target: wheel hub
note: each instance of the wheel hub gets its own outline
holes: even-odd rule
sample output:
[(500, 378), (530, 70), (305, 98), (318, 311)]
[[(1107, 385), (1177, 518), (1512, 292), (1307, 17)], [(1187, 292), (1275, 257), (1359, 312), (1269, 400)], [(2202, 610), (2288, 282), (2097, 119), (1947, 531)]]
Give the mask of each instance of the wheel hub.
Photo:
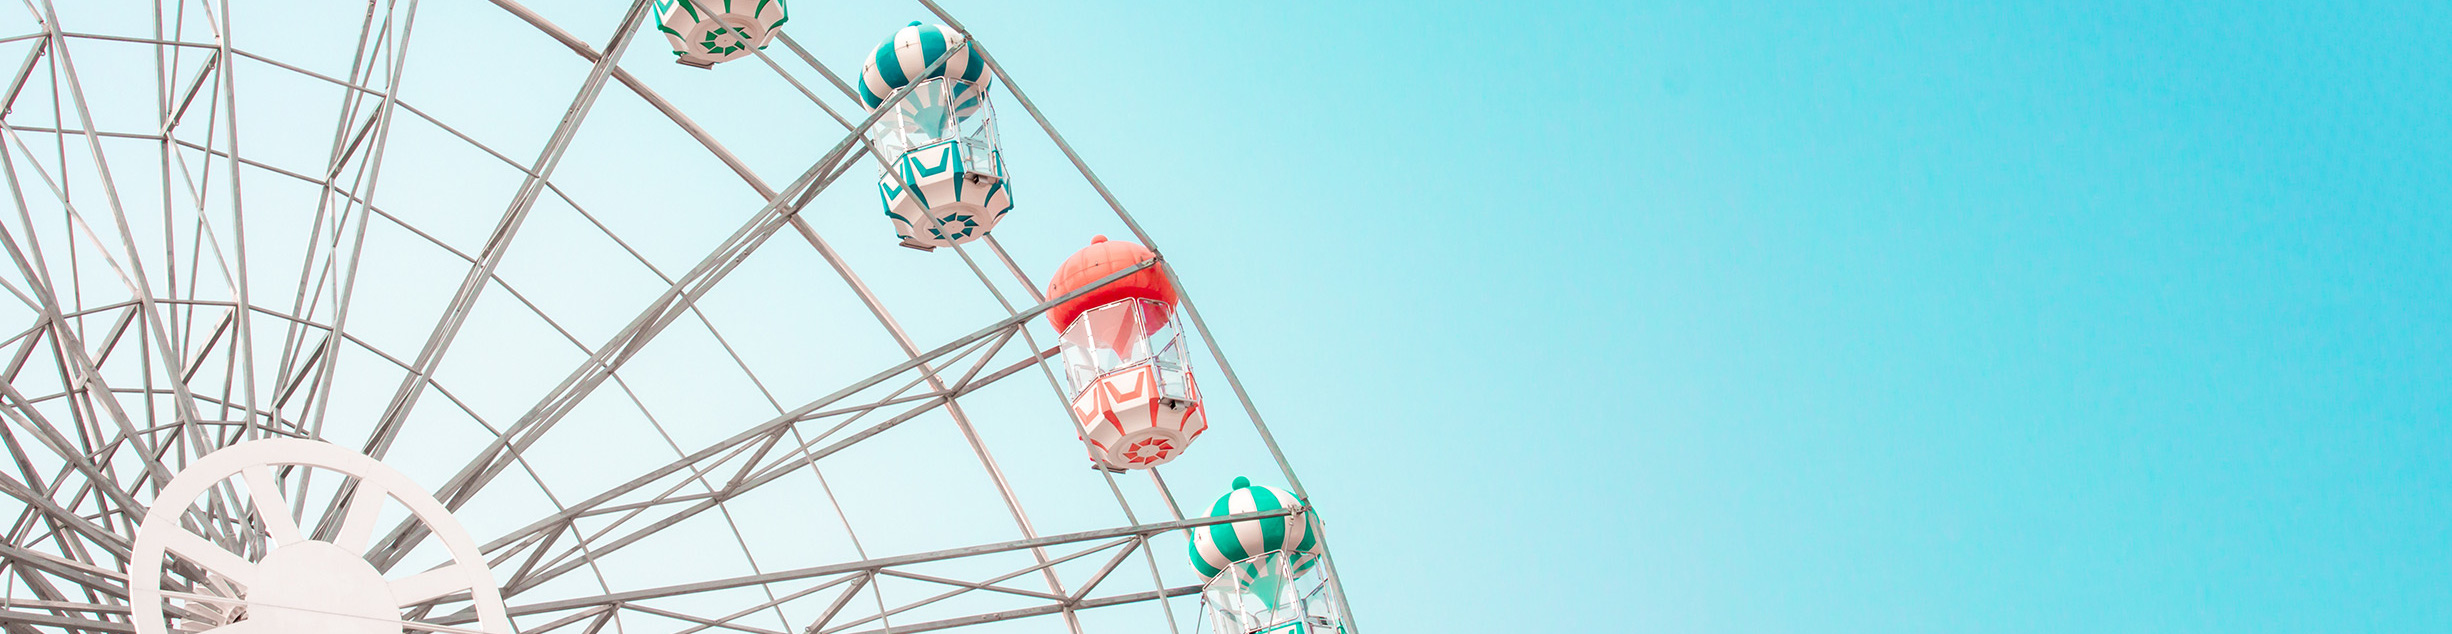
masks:
[(347, 634), (397, 634), (403, 630), (397, 606), (383, 575), (361, 557), (328, 542), (302, 541), (277, 548), (258, 563), (258, 580), (246, 593), (248, 619), (262, 622), (258, 631)]

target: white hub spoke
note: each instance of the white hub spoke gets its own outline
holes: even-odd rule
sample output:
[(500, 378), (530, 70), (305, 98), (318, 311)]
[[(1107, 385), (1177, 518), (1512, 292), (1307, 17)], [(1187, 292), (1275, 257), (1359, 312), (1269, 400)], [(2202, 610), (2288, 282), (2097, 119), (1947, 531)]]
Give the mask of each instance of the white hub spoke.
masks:
[(334, 542), (343, 549), (353, 553), (364, 553), (368, 547), (375, 527), (387, 496), (380, 486), (361, 480)]
[(303, 540), (300, 529), (289, 513), (289, 505), (282, 495), (278, 481), (269, 467), (255, 466), (241, 472), (257, 515), (275, 546), (287, 545)]
[(255, 568), (254, 564), (214, 543), (183, 529), (162, 531), (169, 551), (190, 562), (243, 585), (248, 583), (254, 578)]

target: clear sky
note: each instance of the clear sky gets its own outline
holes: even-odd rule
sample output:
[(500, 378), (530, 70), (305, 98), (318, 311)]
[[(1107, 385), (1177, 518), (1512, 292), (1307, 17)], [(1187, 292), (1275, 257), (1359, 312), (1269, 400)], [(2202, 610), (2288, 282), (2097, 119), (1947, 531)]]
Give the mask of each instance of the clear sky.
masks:
[(1597, 3), (952, 3), (1149, 226), (1183, 273), (1323, 508), (1363, 626), (1374, 631), (1936, 632), (2441, 631), (2452, 629), (2452, 226), (2451, 8), (2442, 3), (2230, 3), (2030, 2), (2026, 8), (1897, 2)]

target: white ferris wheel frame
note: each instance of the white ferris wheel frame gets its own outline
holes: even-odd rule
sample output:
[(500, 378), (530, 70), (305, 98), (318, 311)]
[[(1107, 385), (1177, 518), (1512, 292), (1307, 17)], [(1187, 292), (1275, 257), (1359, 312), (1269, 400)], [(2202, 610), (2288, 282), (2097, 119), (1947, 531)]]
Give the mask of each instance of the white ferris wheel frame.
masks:
[[(654, 0), (635, 0), (603, 47), (591, 45), (514, 0), (488, 0), (593, 66), (536, 159), (519, 161), (418, 110), (383, 85), (327, 76), (246, 51), (242, 36), (195, 41), (79, 32), (59, 24), (53, 0), (27, 1), (42, 31), (0, 39), (36, 43), (0, 94), (0, 110), (7, 110), (46, 65), (66, 79), (52, 99), (83, 125), (21, 126), (0, 112), (0, 166), (19, 202), (49, 190), (99, 258), (124, 242), (126, 261), (109, 260), (131, 292), (125, 301), (89, 303), (57, 296), (35, 237), (0, 235), (28, 287), (3, 290), (42, 312), (37, 324), (0, 343), (0, 355), (16, 355), (8, 376), (45, 342), (64, 370), (59, 393), (27, 393), (0, 379), (0, 428), (11, 446), (49, 450), (64, 464), (47, 478), (0, 476), (0, 489), (21, 506), (17, 526), (0, 545), (0, 581), (36, 587), (37, 598), (0, 602), (0, 630), (152, 632), (162, 606), (130, 596), (130, 579), (160, 578), (162, 535), (136, 530), (160, 510), (140, 498), (149, 487), (157, 499), (217, 498), (215, 483), (271, 464), (309, 464), (366, 478), (416, 510), (418, 518), (373, 535), (369, 559), (388, 568), (432, 535), (464, 561), (491, 561), (500, 587), (483, 584), (472, 609), (422, 617), (433, 625), (496, 631), (495, 618), (562, 614), (525, 632), (599, 631), (625, 610), (699, 624), (686, 631), (745, 628), (731, 622), (819, 592), (838, 593), (825, 615), (796, 628), (809, 634), (928, 631), (1054, 614), (1079, 634), (1079, 610), (1195, 595), (1199, 585), (1165, 587), (1151, 537), (1214, 524), (1305, 512), (1307, 507), (1213, 518), (1186, 516), (1155, 469), (1146, 473), (1166, 501), (1172, 520), (1138, 520), (1112, 473), (1104, 475), (1131, 525), (1057, 535), (1040, 535), (960, 405), (960, 396), (1037, 366), (1060, 406), (1068, 402), (1047, 360), (1056, 354), (1024, 327), (1052, 305), (1157, 263), (1147, 262), (1060, 297), (1046, 297), (993, 236), (952, 249), (1004, 307), (1007, 316), (962, 337), (923, 349), (799, 211), (870, 155), (866, 133), (911, 89), (897, 90), (862, 120), (839, 113), (775, 57), (758, 50), (756, 58), (843, 127), (843, 138), (782, 188), (772, 187), (700, 125), (616, 62), (636, 39), (653, 35), (644, 23)], [(766, 205), (685, 273), (657, 273), (670, 287), (608, 340), (591, 345), (554, 326), (589, 358), (518, 420), (495, 426), (497, 438), (429, 497), (379, 461), (428, 391), (476, 416), (431, 377), (490, 286), (529, 302), (495, 273), (536, 201), (551, 196), (579, 207), (551, 178), (590, 110), (610, 82), (636, 94), (732, 171)], [(909, 359), (775, 417), (480, 545), (450, 529), (449, 514), (506, 471), (527, 468), (521, 454), (600, 387), (621, 382), (618, 370), (667, 327), (686, 318), (707, 324), (695, 305), (754, 251), (788, 227), (840, 276)], [(151, 286), (101, 150), (103, 139), (157, 141), (168, 166), (179, 149), (227, 162), (234, 191), (240, 166), (312, 184), (366, 222), (391, 222), (447, 249), (470, 267), (444, 315), (416, 355), (393, 355), (347, 333), (347, 305), (355, 287), (355, 262), (326, 262), (340, 310), (329, 322), (312, 319), (312, 307), (262, 306), (248, 300), (244, 230), (203, 226), (235, 300), (206, 300)], [(907, 421), (940, 408), (950, 416), (988, 474), (1024, 539), (615, 592), (579, 599), (521, 603), (517, 596), (686, 519)], [(420, 118), (527, 175), (481, 251), (458, 251), (370, 204), (394, 116)], [(333, 161), (324, 178), (249, 159), (237, 147), (236, 123), (188, 113), (200, 96), (234, 99), (239, 84), (223, 59), (260, 63), (342, 87), (350, 93), (350, 110), (337, 125)], [(74, 50), (103, 42), (201, 54), (217, 61), (172, 85), (182, 93), (161, 101), (161, 130), (100, 130), (75, 70)], [(369, 351), (408, 372), (363, 449), (367, 461), (298, 462), (294, 453), (207, 455), (210, 448), (247, 440), (295, 449), (319, 428), (342, 346)], [(184, 381), (113, 387), (101, 372), (123, 337), (134, 331), (133, 358), (194, 376), (190, 362), (219, 345), (249, 351), (225, 355), (255, 376), (252, 337), (280, 331), (287, 346), (272, 394), (245, 380), (216, 394), (192, 392)], [(1142, 245), (1163, 252), (982, 43), (933, 0), (916, 0), (969, 47)], [(369, 0), (359, 50), (353, 69), (389, 63), (386, 81), (396, 81), (421, 0)], [(33, 153), (30, 134), (87, 145), (105, 187), (106, 205), (71, 201), (59, 176), (8, 156)], [(1182, 309), (1292, 490), (1310, 499), (1174, 270), (1158, 267), (1179, 290)], [(894, 624), (893, 616), (974, 591), (1031, 597), (1038, 607)], [(681, 614), (640, 605), (638, 601), (749, 587), (764, 587), (771, 600), (730, 614)], [(893, 607), (875, 592), (877, 614), (837, 621), (862, 588), (887, 577), (941, 584), (945, 593)], [(1027, 550), (1036, 564), (983, 580), (950, 579), (912, 570), (918, 565)], [(1157, 591), (1091, 597), (1137, 550), (1147, 563)], [(851, 86), (784, 33), (777, 39), (800, 63), (856, 102)], [(209, 341), (178, 340), (171, 323), (183, 310), (188, 320), (219, 310)], [(193, 4), (216, 34), (231, 0), (155, 0), (153, 9)], [(188, 141), (173, 133), (198, 122), (230, 126), (228, 144)], [(1053, 567), (1095, 555), (1105, 562), (1093, 577), (1066, 584)], [(177, 480), (184, 451), (197, 452), (188, 470), (242, 466), (199, 485)], [(88, 404), (72, 421), (50, 420), (33, 406), (54, 398)], [(143, 464), (141, 479), (124, 483), (106, 463), (132, 454)], [(172, 396), (176, 411), (131, 413), (121, 402)], [(1017, 339), (1035, 353), (1018, 363), (990, 366), (995, 355)], [(1029, 296), (1009, 299), (988, 272), (997, 263)], [(614, 525), (557, 545), (581, 520), (609, 519)], [(303, 398), (311, 413), (288, 421), (270, 404)], [(115, 319), (99, 343), (70, 320)], [(998, 584), (1033, 574), (1045, 579), (1045, 592)], [(350, 517), (355, 495), (334, 499), (326, 517)], [(869, 401), (864, 390), (901, 384), (886, 398)], [(275, 536), (276, 542), (331, 537), (319, 533)], [(820, 421), (834, 424), (811, 438), (801, 427)], [(359, 169), (357, 182), (340, 182), (344, 163)], [(234, 414), (207, 417), (199, 402)], [(100, 452), (80, 447), (86, 437), (103, 441)], [(855, 427), (872, 412), (885, 420)]]

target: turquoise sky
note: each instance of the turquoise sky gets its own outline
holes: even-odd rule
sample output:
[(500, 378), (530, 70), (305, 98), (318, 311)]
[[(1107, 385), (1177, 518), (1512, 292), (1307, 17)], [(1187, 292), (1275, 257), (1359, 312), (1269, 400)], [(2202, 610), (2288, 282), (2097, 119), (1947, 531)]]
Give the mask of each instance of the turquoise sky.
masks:
[(2054, 2), (2018, 7), (1909, 3), (1096, 3), (1067, 7), (980, 2), (952, 4), (1142, 218), (1180, 268), (1323, 508), (1363, 627), (1380, 633), (1495, 630), (1705, 632), (2444, 631), (2452, 620), (2452, 177), (2450, 8), (2441, 3)]

